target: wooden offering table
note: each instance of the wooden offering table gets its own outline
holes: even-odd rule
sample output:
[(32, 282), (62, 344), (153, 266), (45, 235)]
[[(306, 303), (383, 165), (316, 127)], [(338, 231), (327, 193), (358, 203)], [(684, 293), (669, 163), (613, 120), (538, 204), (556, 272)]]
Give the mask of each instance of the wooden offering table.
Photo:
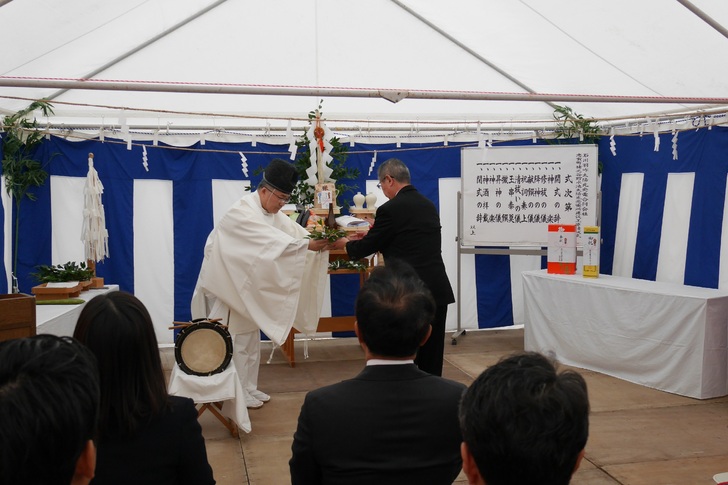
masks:
[[(330, 332), (353, 331), (356, 318), (353, 314), (348, 316), (325, 317), (321, 317), (318, 323), (317, 332)], [(368, 265), (365, 271), (349, 269), (329, 270), (328, 274), (332, 275), (353, 274), (359, 274), (359, 288), (363, 285), (372, 269), (374, 258), (360, 260)], [(286, 340), (281, 347), (283, 353), (291, 367), (295, 367), (295, 334), (300, 332), (293, 327)], [(329, 252), (329, 263), (340, 259), (347, 258), (345, 250), (333, 250)]]

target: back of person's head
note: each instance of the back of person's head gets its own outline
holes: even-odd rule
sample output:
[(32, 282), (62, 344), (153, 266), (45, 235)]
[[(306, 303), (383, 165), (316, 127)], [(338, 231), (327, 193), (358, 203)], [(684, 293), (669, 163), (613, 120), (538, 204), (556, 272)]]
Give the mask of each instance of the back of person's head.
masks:
[(386, 260), (386, 265), (375, 268), (360, 290), (356, 300), (356, 311), (357, 325), (360, 337), (372, 354), (385, 357), (407, 357), (415, 354), (428, 335), (435, 310), (435, 304), (430, 292), (410, 265), (400, 260), (391, 258)]
[(99, 428), (101, 440), (108, 436), (130, 436), (135, 434), (143, 425), (161, 412), (169, 404), (157, 341), (150, 315), (141, 301), (129, 293), (118, 291), (96, 296), (87, 303), (80, 314), (73, 336), (90, 348), (98, 360), (101, 389), (101, 402)]
[(393, 178), (396, 181), (403, 184), (409, 184), (411, 180), (410, 172), (407, 166), (400, 160), (396, 158), (390, 158), (382, 163), (378, 169), (378, 176), (379, 180), (383, 180), (384, 177), (389, 176)]
[[(74, 476), (79, 459), (95, 437), (99, 402), (99, 383), (95, 360), (90, 351), (71, 338), (48, 335), (39, 335), (31, 337), (0, 342), (0, 484), (70, 484)], [(93, 462), (88, 470), (93, 478)]]
[[(589, 402), (586, 384), (582, 376), (572, 371), (557, 372), (556, 363), (538, 353), (528, 352), (506, 358), (483, 372), (470, 386), (461, 400), (460, 415), (461, 429), (467, 451), (477, 466), (477, 470), (487, 485), (513, 485), (531, 483), (542, 485), (567, 485), (582, 458), (588, 435)], [(464, 457), (464, 469), (467, 475), (468, 458)]]

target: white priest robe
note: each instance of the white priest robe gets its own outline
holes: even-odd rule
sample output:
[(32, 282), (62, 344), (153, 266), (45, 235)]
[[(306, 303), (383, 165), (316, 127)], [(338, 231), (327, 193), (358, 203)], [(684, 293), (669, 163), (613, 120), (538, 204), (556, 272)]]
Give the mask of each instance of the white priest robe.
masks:
[(242, 198), (231, 207), (209, 235), (204, 250), (204, 256), (192, 303), (192, 318), (221, 318), (228, 323), (230, 333), (234, 335), (261, 330), (274, 342), (281, 346), (293, 326), (303, 333), (310, 334), (316, 331), (323, 301), (328, 265), (328, 251), (316, 252), (308, 250), (307, 231), (283, 213), (270, 214), (263, 210), (258, 192), (254, 192)]

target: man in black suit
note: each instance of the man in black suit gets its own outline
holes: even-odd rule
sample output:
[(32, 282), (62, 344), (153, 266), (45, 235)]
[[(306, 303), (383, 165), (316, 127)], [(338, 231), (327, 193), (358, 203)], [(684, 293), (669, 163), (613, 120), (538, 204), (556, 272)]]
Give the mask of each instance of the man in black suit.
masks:
[(385, 267), (376, 267), (357, 295), (355, 331), (367, 358), (367, 367), (355, 378), (309, 392), (302, 407), (293, 441), (290, 465), (292, 484), (398, 484), (451, 484), (461, 469), (460, 447), (461, 439), (457, 416), (459, 400), (466, 387), (462, 384), (426, 373), (416, 367), (413, 359), (418, 347), (426, 341), (431, 331), (429, 323), (435, 310), (435, 304), (430, 293), (409, 264), (390, 258)]
[(381, 251), (386, 265), (390, 258), (400, 259), (410, 264), (432, 293), (437, 306), (432, 325), (432, 336), (417, 354), (416, 363), (420, 369), (434, 375), (442, 375), (445, 330), (447, 306), (455, 301), (453, 291), (447, 276), (441, 253), (441, 227), (438, 212), (434, 204), (420, 193), (410, 183), (410, 171), (400, 159), (392, 158), (385, 161), (378, 169), (379, 186), (389, 200), (377, 209), (374, 225), (364, 237), (358, 240), (340, 239), (332, 246), (337, 249), (345, 248), (350, 259), (356, 260)]

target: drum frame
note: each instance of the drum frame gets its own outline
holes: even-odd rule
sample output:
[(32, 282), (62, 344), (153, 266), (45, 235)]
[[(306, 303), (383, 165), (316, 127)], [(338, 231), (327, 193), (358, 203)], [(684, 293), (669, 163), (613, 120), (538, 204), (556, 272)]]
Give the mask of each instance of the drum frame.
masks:
[[(217, 321), (202, 318), (193, 320), (189, 323), (183, 325), (179, 325), (175, 322), (178, 327), (183, 327), (175, 339), (175, 359), (181, 370), (187, 374), (199, 376), (208, 376), (223, 372), (227, 368), (231, 361), (233, 352), (232, 338), (226, 326), (221, 324)], [(199, 329), (205, 329), (212, 330), (221, 335), (225, 344), (225, 354), (219, 366), (213, 370), (208, 372), (200, 372), (190, 368), (184, 361), (182, 357), (182, 347), (184, 342), (188, 335)]]

